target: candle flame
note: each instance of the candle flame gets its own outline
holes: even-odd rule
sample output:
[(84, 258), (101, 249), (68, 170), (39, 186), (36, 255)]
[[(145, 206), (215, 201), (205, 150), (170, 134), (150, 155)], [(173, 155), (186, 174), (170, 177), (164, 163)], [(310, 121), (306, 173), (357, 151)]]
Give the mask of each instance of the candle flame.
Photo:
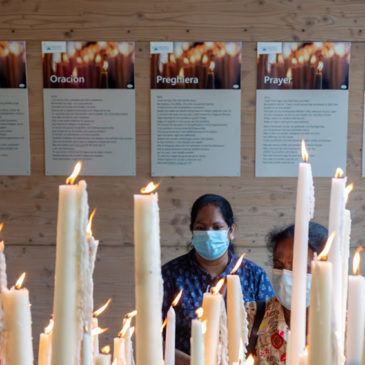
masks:
[(107, 71), (108, 69), (108, 61), (104, 60), (103, 65), (102, 67), (104, 71)]
[(301, 148), (302, 158), (304, 162), (308, 162), (309, 155), (308, 153), (304, 139), (302, 139), (301, 144)]
[(324, 65), (322, 61), (321, 60), (318, 64), (317, 69), (317, 71), (321, 72), (323, 69)]
[(210, 71), (214, 71), (215, 67), (215, 62), (213, 61), (211, 61), (209, 65), (209, 69)]
[(105, 354), (109, 354), (111, 350), (111, 347), (108, 345), (104, 346), (101, 350), (101, 352)]
[(77, 68), (75, 66), (72, 72), (72, 76), (73, 78), (77, 78), (78, 76)]
[(291, 68), (289, 68), (286, 75), (286, 78), (291, 79), (292, 77), (292, 72)]
[(245, 351), (244, 352), (245, 347), (243, 342), (242, 337), (240, 337), (239, 354), (239, 363), (242, 363), (243, 359), (244, 359)]
[(189, 64), (189, 60), (186, 56), (183, 61), (185, 65), (186, 63), (186, 65)]
[(204, 64), (208, 63), (208, 59), (207, 55), (204, 55), (202, 59), (202, 63)]
[(0, 222), (0, 233), (2, 230), (4, 225), (3, 221), (1, 224)]
[(302, 56), (300, 56), (299, 59), (298, 58), (300, 64), (303, 64), (304, 60), (304, 57)]
[(221, 278), (216, 285), (216, 286), (211, 289), (211, 293), (214, 294), (218, 294), (219, 292), (222, 288), (224, 284), (225, 280), (224, 278)]
[(106, 332), (106, 330), (107, 332), (109, 328), (105, 328), (103, 329), (99, 327), (95, 328), (91, 330), (91, 335), (94, 336), (99, 335)]
[(204, 320), (202, 323), (202, 333), (205, 334), (207, 330), (207, 320)]
[(132, 337), (135, 331), (135, 327), (134, 326), (130, 328), (130, 339)]
[(126, 315), (128, 319), (129, 318), (132, 318), (136, 316), (137, 314), (137, 310), (133, 310), (135, 311), (130, 312)]
[(335, 176), (333, 177), (338, 178), (342, 178), (344, 174), (344, 170), (343, 172), (342, 168), (337, 168), (335, 174)]
[(246, 254), (247, 253), (243, 253), (237, 261), (234, 267), (230, 273), (230, 274), (234, 274), (239, 268), (241, 265)]
[(101, 56), (98, 54), (95, 59), (96, 64), (97, 63), (100, 63), (101, 61)]
[(78, 64), (82, 64), (82, 58), (81, 57), (77, 57), (76, 61), (77, 61)]
[(25, 271), (19, 278), (16, 283), (15, 286), (16, 289), (21, 289), (22, 286), (26, 275)]
[(335, 236), (336, 232), (332, 232), (328, 238), (328, 239), (324, 248), (321, 253), (317, 256), (317, 260), (319, 260), (326, 261), (327, 259), (328, 254)]
[(96, 208), (95, 207), (91, 214), (89, 218), (89, 221), (87, 227), (87, 236), (88, 238), (92, 237), (93, 233), (92, 235), (92, 222), (96, 212)]
[(177, 296), (175, 298), (172, 303), (172, 306), (175, 307), (179, 302), (181, 298), (183, 291), (183, 289), (181, 289)]
[(147, 194), (152, 192), (158, 188), (159, 184), (155, 184), (152, 182), (150, 182), (147, 186), (141, 189), (140, 192), (143, 194)]
[(184, 78), (184, 70), (182, 67), (179, 72), (179, 76), (180, 78)]
[(278, 61), (279, 63), (283, 63), (284, 62), (283, 57), (283, 56), (284, 55), (280, 54), (278, 56)]
[(54, 320), (52, 319), (51, 318), (47, 327), (45, 327), (44, 332), (47, 335), (49, 335), (52, 331), (54, 327)]
[(363, 248), (360, 244), (356, 250), (354, 255), (353, 262), (353, 273), (354, 275), (358, 275), (359, 273), (361, 257), (360, 259), (360, 253), (363, 249)]
[(123, 327), (120, 332), (119, 335), (119, 337), (125, 337), (125, 336), (127, 332), (130, 327), (132, 319), (132, 317), (127, 318), (124, 322)]
[(255, 362), (253, 357), (251, 353), (245, 362), (245, 365), (254, 365), (254, 361)]
[(165, 327), (166, 327), (167, 323), (167, 319), (166, 317), (163, 323), (161, 328), (161, 332), (163, 332)]
[(109, 298), (105, 304), (94, 312), (93, 315), (95, 317), (97, 317), (105, 311), (109, 305), (112, 300), (112, 298)]
[(311, 58), (310, 62), (312, 63), (310, 64), (315, 64), (317, 60), (315, 55), (314, 54)]
[(348, 185), (347, 185), (345, 189), (345, 204), (347, 204), (349, 197), (354, 188), (354, 184), (352, 183)]
[(66, 180), (66, 184), (73, 185), (81, 170), (82, 164), (81, 160), (80, 162), (79, 160), (74, 167), (74, 169), (72, 173)]
[(4, 242), (2, 241), (0, 241), (0, 252), (1, 254), (4, 250)]
[(295, 65), (298, 63), (296, 58), (293, 58), (292, 60), (292, 64)]
[(204, 311), (205, 310), (201, 307), (199, 308), (195, 311), (195, 312), (197, 316), (198, 319), (201, 319), (203, 315)]

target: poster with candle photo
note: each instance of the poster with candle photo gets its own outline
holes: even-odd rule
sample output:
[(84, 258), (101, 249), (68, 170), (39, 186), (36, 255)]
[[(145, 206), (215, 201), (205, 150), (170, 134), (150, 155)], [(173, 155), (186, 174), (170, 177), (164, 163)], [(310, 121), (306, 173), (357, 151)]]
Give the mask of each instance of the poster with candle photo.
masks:
[(151, 154), (152, 176), (240, 176), (241, 72), (242, 44), (238, 42), (150, 42), (151, 89), (151, 127), (152, 149)]
[(42, 42), (44, 111), (46, 158), (46, 175), (65, 175), (78, 159), (83, 161), (83, 174), (99, 176), (135, 176), (135, 99), (134, 76), (135, 51), (133, 42), (105, 42), (101, 41), (89, 42), (48, 42)]
[(257, 47), (257, 80), (256, 103), (256, 177), (297, 177), (297, 166), (300, 159), (300, 140), (305, 139), (308, 148), (314, 177), (331, 177), (339, 165), (345, 172), (346, 164), (348, 108), (349, 70), (351, 44), (347, 42), (258, 42)]
[(1, 123), (0, 142), (0, 175), (30, 175), (30, 156), (29, 125), (28, 96), (26, 73), (26, 47), (24, 41), (0, 41), (0, 119)]

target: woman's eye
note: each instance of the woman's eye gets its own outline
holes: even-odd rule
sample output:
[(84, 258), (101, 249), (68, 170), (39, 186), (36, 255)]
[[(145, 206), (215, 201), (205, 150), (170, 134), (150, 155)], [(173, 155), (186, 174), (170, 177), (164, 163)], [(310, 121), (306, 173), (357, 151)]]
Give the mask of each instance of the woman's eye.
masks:
[(219, 225), (214, 225), (213, 228), (213, 230), (222, 230), (225, 228), (223, 226)]

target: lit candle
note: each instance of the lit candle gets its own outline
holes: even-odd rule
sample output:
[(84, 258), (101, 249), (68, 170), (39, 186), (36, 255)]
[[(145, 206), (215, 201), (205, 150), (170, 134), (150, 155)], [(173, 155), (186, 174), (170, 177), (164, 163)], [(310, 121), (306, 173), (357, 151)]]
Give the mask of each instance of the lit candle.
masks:
[(305, 345), (306, 323), (306, 282), (308, 247), (309, 225), (309, 220), (313, 217), (314, 207), (314, 190), (311, 166), (308, 162), (308, 154), (303, 140), (302, 142), (302, 155), (304, 162), (299, 164), (295, 224), (293, 259), (293, 280), (290, 324), (291, 322), (290, 361), (290, 365), (297, 365), (299, 361), (299, 355), (304, 351)]
[(101, 351), (102, 353), (97, 355), (95, 359), (95, 365), (110, 365), (111, 363), (110, 346), (108, 345), (104, 347), (103, 347)]
[(182, 289), (173, 301), (171, 305), (167, 314), (166, 338), (165, 343), (165, 354), (164, 365), (175, 365), (175, 340), (176, 320), (176, 316), (174, 308), (178, 303), (182, 295)]
[(224, 301), (222, 296), (219, 292), (224, 284), (224, 279), (220, 279), (215, 288), (212, 289), (211, 293), (204, 293), (202, 306), (203, 308), (203, 313), (202, 320), (206, 322), (206, 332), (204, 336), (204, 365), (217, 365), (219, 339), (220, 325), (221, 311), (225, 309)]
[[(134, 224), (135, 246), (135, 284), (136, 306), (138, 314), (136, 318), (136, 364), (147, 365), (161, 365), (163, 360), (162, 336), (161, 332), (162, 320), (162, 278), (161, 273), (160, 250), (159, 213), (157, 193), (142, 195), (134, 195)], [(152, 192), (148, 188), (142, 189), (142, 193)], [(154, 190), (156, 186), (152, 184)]]
[(353, 261), (353, 271), (354, 275), (349, 276), (348, 310), (347, 334), (346, 347), (346, 357), (348, 365), (360, 365), (362, 360), (362, 355), (364, 338), (365, 322), (365, 279), (359, 274), (360, 262), (360, 252), (363, 248), (359, 246), (355, 253)]
[[(319, 256), (312, 261), (311, 271), (312, 275), (309, 312), (308, 331), (308, 345), (309, 349), (308, 360), (308, 365), (333, 365), (334, 363), (332, 356), (332, 342), (331, 325), (333, 305), (332, 292), (332, 275), (333, 263), (326, 261), (319, 261), (326, 259), (330, 246), (334, 239), (335, 233), (333, 232), (329, 237), (325, 247)], [(291, 341), (293, 340), (293, 336), (291, 336)]]
[(38, 359), (38, 365), (49, 365), (51, 364), (52, 344), (52, 332), (54, 323), (53, 319), (51, 319), (49, 325), (44, 329), (44, 333), (40, 334), (39, 346)]
[(238, 269), (242, 263), (245, 253), (238, 260), (230, 275), (227, 275), (227, 313), (228, 335), (228, 342), (229, 364), (233, 365), (234, 362), (238, 362), (244, 358), (246, 351), (246, 346), (248, 342), (248, 337), (247, 318), (243, 300), (242, 289), (239, 276), (237, 275), (233, 275)]
[(308, 365), (308, 347), (306, 347), (304, 352), (300, 355), (299, 361), (299, 365)]
[(201, 320), (203, 313), (203, 308), (199, 308), (196, 312), (198, 318), (192, 320), (191, 335), (191, 356), (190, 365), (204, 365), (204, 331), (203, 324)]
[(92, 323), (91, 340), (91, 346), (94, 359), (96, 355), (99, 354), (99, 334), (103, 333), (104, 332), (100, 332), (98, 321), (98, 317), (107, 309), (111, 301), (110, 297), (105, 304), (95, 311), (94, 310), (93, 317), (91, 323)]
[(29, 293), (27, 289), (21, 287), (26, 274), (24, 272), (15, 285), (10, 289), (4, 288), (1, 295), (2, 299), (4, 314), (6, 332), (5, 333), (6, 338), (5, 359), (5, 363), (9, 365), (33, 365), (32, 331), (31, 326), (31, 315), (29, 299)]
[(80, 269), (80, 257), (82, 253), (87, 252), (86, 230), (88, 221), (88, 209), (86, 185), (85, 181), (81, 181), (76, 185), (72, 185), (81, 168), (81, 162), (75, 165), (74, 173), (66, 181), (66, 185), (60, 185), (59, 192), (56, 257), (54, 299), (54, 328), (52, 340), (52, 365), (69, 365), (80, 359), (81, 351), (81, 345), (83, 334), (83, 313), (82, 300), (79, 296), (83, 296), (83, 292)]
[(114, 338), (114, 345), (113, 362), (115, 362), (115, 365), (134, 365), (133, 354), (132, 338), (134, 331), (134, 327), (131, 327), (131, 323), (132, 319), (136, 316), (137, 312), (138, 311), (134, 311), (127, 314), (125, 319), (123, 321), (123, 327), (119, 334), (118, 338)]

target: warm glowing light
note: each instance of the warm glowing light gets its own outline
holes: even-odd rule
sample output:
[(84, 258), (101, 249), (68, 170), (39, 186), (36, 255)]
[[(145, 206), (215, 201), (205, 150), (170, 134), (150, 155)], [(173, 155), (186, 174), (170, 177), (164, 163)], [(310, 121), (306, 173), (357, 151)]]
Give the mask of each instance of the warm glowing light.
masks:
[(66, 184), (73, 185), (80, 172), (81, 171), (82, 163), (81, 161), (78, 161), (76, 164), (72, 173), (66, 180)]
[(189, 64), (189, 60), (186, 56), (183, 61), (185, 65), (186, 63), (186, 65)]
[(208, 63), (208, 59), (207, 55), (204, 55), (202, 59), (202, 63), (204, 64)]
[(101, 56), (98, 54), (95, 59), (96, 64), (97, 63), (100, 63), (101, 61)]
[(213, 61), (211, 61), (209, 65), (209, 69), (210, 71), (214, 71), (215, 67), (215, 62)]
[(334, 232), (332, 232), (328, 238), (328, 239), (324, 248), (321, 253), (317, 256), (317, 260), (319, 260), (326, 261), (327, 259), (328, 254), (335, 236), (336, 233)]
[(86, 64), (87, 63), (89, 62), (89, 58), (88, 55), (84, 55), (83, 60)]
[(159, 184), (155, 184), (152, 182), (150, 182), (147, 186), (141, 189), (140, 192), (143, 194), (147, 194), (152, 192), (158, 188)]
[(161, 332), (163, 332), (165, 327), (166, 327), (167, 323), (167, 319), (166, 317), (163, 323), (161, 328)]
[(246, 254), (247, 253), (243, 253), (237, 261), (234, 267), (230, 273), (230, 274), (234, 274), (239, 268), (241, 265), (244, 258)]
[(363, 248), (362, 246), (358, 246), (357, 250), (355, 252), (353, 260), (353, 273), (354, 275), (358, 275), (359, 274), (360, 264), (361, 259), (360, 256), (360, 252), (361, 252)]
[(204, 311), (205, 310), (201, 307), (199, 308), (195, 311), (195, 312), (197, 316), (198, 319), (201, 319), (203, 315)]
[(26, 275), (25, 271), (19, 278), (16, 283), (15, 286), (16, 289), (20, 289), (22, 286)]
[(301, 146), (301, 148), (302, 158), (304, 162), (308, 162), (309, 155), (307, 150), (306, 147), (304, 139), (302, 139)]
[(337, 168), (335, 174), (335, 176), (333, 177), (338, 178), (342, 178), (344, 174), (344, 170), (343, 172), (342, 168)]
[(292, 77), (292, 72), (291, 68), (289, 68), (286, 75), (286, 78), (291, 79)]
[(284, 55), (280, 54), (278, 56), (278, 61), (279, 63), (283, 63), (284, 61), (283, 56)]
[(132, 337), (135, 331), (135, 327), (134, 326), (130, 328), (130, 337)]
[(216, 285), (216, 286), (211, 289), (212, 294), (218, 294), (219, 292), (222, 288), (224, 284), (225, 280), (224, 278), (221, 278)]
[(12, 53), (16, 55), (19, 55), (22, 49), (21, 45), (18, 43), (16, 42), (12, 43), (14, 42), (10, 43), (9, 47)]
[(1, 224), (0, 222), (0, 233), (2, 230), (4, 225), (3, 221)]
[(227, 52), (230, 56), (234, 56), (236, 53), (236, 47), (235, 43), (234, 43), (231, 42), (227, 44), (226, 48)]
[(119, 334), (120, 337), (125, 337), (125, 336), (127, 332), (130, 327), (132, 319), (132, 317), (128, 318), (124, 321), (123, 327)]
[(252, 355), (251, 353), (247, 359), (244, 364), (247, 365), (254, 365), (254, 359)]
[(77, 68), (75, 66), (72, 72), (72, 76), (73, 78), (77, 78), (78, 76)]
[(109, 354), (111, 350), (111, 347), (108, 345), (104, 346), (101, 350), (101, 352), (105, 354)]
[(105, 328), (103, 329), (99, 327), (95, 328), (91, 330), (91, 335), (94, 336), (99, 335), (106, 332), (106, 330), (107, 332), (109, 328)]
[(50, 321), (47, 327), (45, 327), (44, 332), (47, 335), (49, 335), (52, 331), (54, 327), (54, 320), (52, 319), (50, 319)]
[(127, 56), (129, 52), (129, 49), (128, 44), (123, 42), (123, 44), (122, 42), (119, 46), (119, 52), (124, 55)]
[(77, 61), (78, 64), (82, 64), (82, 58), (81, 57), (77, 57), (76, 61)]
[(312, 63), (310, 64), (315, 64), (317, 60), (315, 55), (314, 54), (311, 58), (310, 62)]
[(293, 58), (292, 60), (292, 64), (295, 65), (297, 65), (298, 62), (296, 58)]
[(202, 333), (205, 334), (207, 330), (207, 320), (204, 320), (202, 323)]
[(104, 71), (107, 71), (108, 69), (108, 61), (104, 60), (103, 65), (102, 67)]
[(347, 185), (345, 189), (345, 204), (347, 204), (349, 197), (352, 191), (353, 191), (354, 185), (352, 182), (351, 184)]
[(175, 298), (172, 303), (172, 306), (175, 307), (179, 302), (181, 298), (183, 291), (183, 289), (181, 289), (177, 296)]
[(126, 315), (128, 319), (129, 318), (132, 318), (136, 316), (137, 314), (137, 310), (135, 310), (131, 312)]
[(346, 48), (344, 44), (342, 43), (337, 43), (334, 48), (336, 54), (340, 56), (343, 56), (346, 52)]
[(184, 70), (182, 67), (179, 72), (179, 75), (177, 75), (181, 78), (184, 78)]
[(4, 242), (2, 241), (0, 241), (0, 253), (4, 251)]
[(302, 56), (301, 55), (298, 59), (300, 64), (303, 64), (304, 60), (304, 57)]
[(324, 65), (322, 61), (321, 60), (318, 64), (317, 69), (318, 72), (321, 72), (323, 69)]
[(91, 214), (89, 218), (89, 221), (87, 227), (87, 237), (92, 237), (92, 222), (96, 212), (96, 208), (95, 207)]
[(112, 300), (112, 298), (109, 298), (105, 304), (94, 312), (93, 315), (95, 317), (97, 317), (106, 310)]
[(239, 355), (239, 363), (242, 363), (243, 359), (244, 359), (245, 351), (244, 352), (245, 347), (241, 336), (240, 338)]

